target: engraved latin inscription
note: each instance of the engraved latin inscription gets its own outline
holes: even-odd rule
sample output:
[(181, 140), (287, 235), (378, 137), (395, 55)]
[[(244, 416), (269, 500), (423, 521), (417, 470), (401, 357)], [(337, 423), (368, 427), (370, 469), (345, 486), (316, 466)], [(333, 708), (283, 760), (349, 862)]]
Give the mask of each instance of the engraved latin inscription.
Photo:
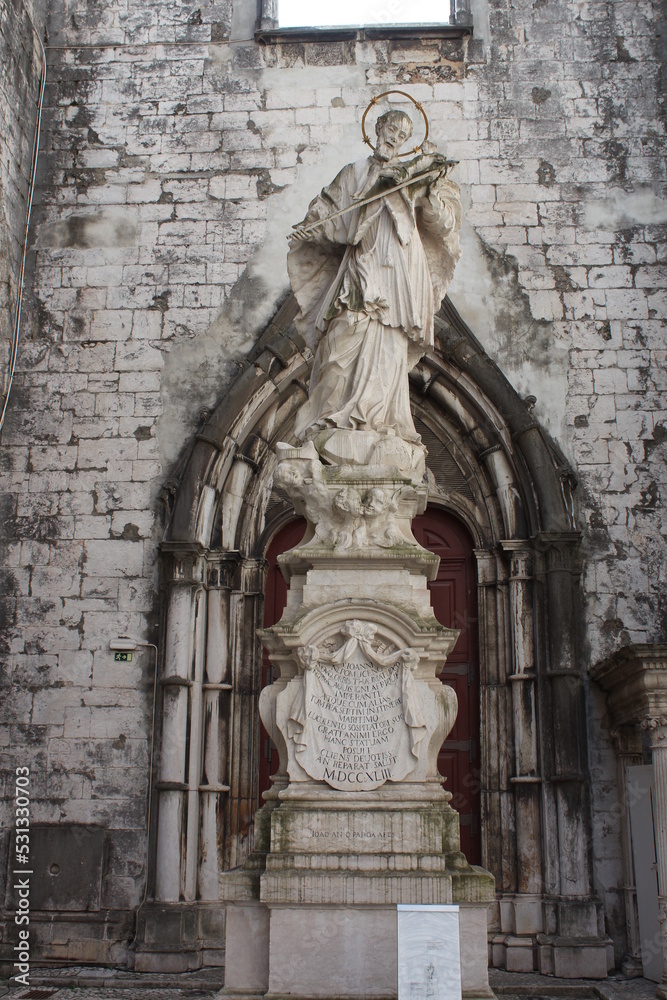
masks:
[(308, 720), (319, 735), (320, 748), (316, 761), (323, 766), (323, 780), (346, 784), (375, 785), (391, 778), (399, 750), (393, 737), (405, 723), (400, 686), (400, 667), (380, 668), (364, 663), (349, 662), (338, 665), (318, 665), (313, 671), (313, 682), (307, 707)]
[(313, 645), (302, 651), (301, 662), (304, 667), (303, 700), (295, 705), (291, 718), (290, 734), (294, 740), (298, 762), (310, 776), (339, 789), (351, 790), (372, 789), (389, 780), (399, 781), (414, 769), (418, 755), (416, 746), (426, 732), (414, 700), (412, 669), (416, 659), (411, 650), (400, 650), (390, 654), (379, 653), (372, 644), (376, 626), (354, 621), (346, 624), (343, 633), (347, 640), (337, 652), (328, 655)]

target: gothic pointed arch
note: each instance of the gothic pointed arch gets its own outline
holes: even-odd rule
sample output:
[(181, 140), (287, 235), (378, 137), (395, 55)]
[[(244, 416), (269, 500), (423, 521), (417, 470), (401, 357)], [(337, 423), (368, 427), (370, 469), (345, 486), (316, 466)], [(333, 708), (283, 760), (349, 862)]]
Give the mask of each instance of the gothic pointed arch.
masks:
[[(416, 425), (428, 450), (427, 470), (430, 502), (457, 515), (474, 538), (477, 566), (482, 732), (481, 777), (483, 864), (494, 873), (501, 901), (496, 920), (498, 962), (518, 934), (507, 914), (519, 898), (538, 907), (524, 946), (535, 951), (539, 933), (547, 950), (550, 926), (567, 929), (567, 901), (573, 901), (593, 928), (600, 909), (592, 895), (583, 690), (578, 615), (580, 609), (578, 547), (572, 496), (576, 481), (564, 457), (503, 374), (447, 299), (437, 317), (435, 345), (410, 374), (411, 396)], [(235, 386), (200, 429), (182, 463), (162, 547), (165, 616), (162, 679), (161, 747), (154, 881), (155, 898), (162, 903), (233, 899), (233, 878), (219, 875), (240, 866), (252, 848), (258, 769), (258, 697), (261, 680), (261, 653), (258, 630), (261, 625), (266, 549), (277, 529), (294, 515), (288, 497), (272, 484), (275, 443), (291, 439), (295, 415), (306, 396), (312, 355), (292, 325), (298, 306), (290, 295), (262, 335)]]

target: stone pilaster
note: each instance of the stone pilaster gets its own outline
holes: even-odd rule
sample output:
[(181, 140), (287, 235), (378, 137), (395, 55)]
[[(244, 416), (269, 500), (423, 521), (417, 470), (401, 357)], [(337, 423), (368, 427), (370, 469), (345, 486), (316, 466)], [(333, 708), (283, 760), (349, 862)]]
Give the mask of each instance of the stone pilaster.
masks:
[[(661, 931), (663, 963), (662, 981), (656, 994), (663, 1000), (667, 1000), (667, 644), (639, 644), (623, 647), (610, 657), (592, 668), (591, 675), (607, 694), (607, 703), (614, 730), (624, 732), (623, 745), (639, 750), (641, 730), (648, 730), (653, 768), (653, 805), (656, 855), (658, 874), (659, 919)], [(631, 844), (629, 838), (624, 845), (626, 871), (632, 868)]]
[(158, 793), (158, 822), (155, 889), (156, 899), (166, 901), (195, 898), (198, 821), (198, 774), (194, 772), (201, 753), (201, 678), (205, 629), (202, 579), (203, 567), (201, 546), (172, 543), (168, 547), (171, 558), (168, 585), (168, 628), (163, 672), (159, 682), (162, 692), (162, 729)]
[(206, 657), (203, 691), (203, 747), (201, 784), (199, 788), (201, 800), (201, 817), (198, 889), (199, 899), (218, 899), (218, 874), (223, 865), (224, 831), (220, 829), (219, 817), (224, 812), (223, 805), (230, 791), (228, 779), (229, 749), (227, 734), (229, 715), (229, 700), (231, 696), (229, 644), (229, 616), (231, 579), (237, 560), (234, 555), (220, 554), (207, 560), (207, 612)]
[(509, 584), (513, 657), (513, 672), (508, 676), (512, 693), (514, 743), (514, 774), (511, 780), (514, 790), (518, 857), (517, 888), (519, 893), (535, 894), (541, 891), (542, 883), (541, 822), (540, 818), (541, 782), (538, 754), (537, 735), (534, 640), (533, 552), (529, 543), (518, 540), (502, 542), (502, 547), (510, 560)]
[[(667, 714), (647, 717), (642, 724), (649, 731), (653, 770), (653, 810), (658, 882), (658, 895), (659, 915), (663, 960), (662, 980), (656, 993), (660, 1000), (667, 1000)], [(667, 708), (667, 697), (665, 703)]]

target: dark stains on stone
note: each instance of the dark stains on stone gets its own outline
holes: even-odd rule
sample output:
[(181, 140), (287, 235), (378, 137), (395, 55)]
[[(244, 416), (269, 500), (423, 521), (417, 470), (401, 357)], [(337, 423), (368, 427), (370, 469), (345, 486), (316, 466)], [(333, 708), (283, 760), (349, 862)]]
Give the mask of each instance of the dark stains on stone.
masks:
[(499, 350), (504, 360), (516, 364), (524, 364), (529, 358), (534, 364), (548, 366), (551, 359), (552, 326), (548, 321), (534, 319), (530, 311), (528, 292), (521, 287), (518, 276), (518, 266), (513, 258), (496, 250), (480, 239), (480, 246), (485, 257), (494, 289), (495, 313), (495, 331)]
[(254, 121), (251, 119), (249, 119), (245, 127), (253, 134), (257, 135), (261, 134), (261, 131)]
[(352, 65), (356, 62), (355, 42), (338, 41), (322, 44), (314, 43), (307, 46), (305, 52), (307, 64), (318, 66), (333, 66)]
[(110, 530), (109, 535), (111, 539), (119, 540), (140, 541), (142, 536), (140, 534), (138, 526), (132, 523), (126, 523), (121, 533)]
[(645, 460), (649, 459), (656, 448), (666, 444), (667, 442), (667, 428), (664, 423), (659, 423), (655, 425), (652, 436), (652, 440), (644, 440), (643, 442), (645, 455)]
[(164, 313), (169, 309), (169, 303), (170, 291), (166, 290), (153, 297), (153, 303), (149, 308), (160, 311)]
[(635, 62), (638, 61), (632, 57), (625, 46), (625, 39), (621, 36), (616, 36), (616, 60), (619, 62), (624, 62), (628, 63)]
[(142, 425), (136, 428), (134, 432), (135, 438), (139, 441), (143, 440), (147, 440), (151, 438), (151, 426)]
[(69, 336), (75, 339), (82, 339), (85, 335), (87, 331), (87, 322), (84, 317), (71, 313), (69, 317)]
[(587, 415), (577, 415), (574, 419), (574, 428), (583, 428), (588, 427), (589, 423), (589, 419)]
[(280, 186), (273, 183), (270, 176), (270, 171), (265, 168), (260, 168), (251, 172), (257, 175), (257, 196), (260, 201), (265, 199), (274, 194), (278, 193), (284, 189), (284, 185)]
[(556, 180), (556, 172), (554, 166), (550, 163), (544, 160), (540, 160), (537, 171), (538, 183), (543, 186), (548, 187), (552, 187)]
[(345, 103), (341, 97), (335, 97), (331, 99), (331, 106), (334, 107), (340, 108), (345, 106)]
[(211, 42), (223, 42), (228, 40), (229, 36), (229, 26), (223, 22), (213, 22), (211, 26)]
[(202, 23), (201, 9), (197, 9), (191, 13), (186, 22), (190, 25), (201, 25)]
[(56, 223), (42, 227), (40, 235), (41, 246), (57, 248), (73, 248), (88, 249), (101, 246), (110, 247), (132, 246), (136, 241), (137, 231), (137, 222), (128, 217), (119, 219), (102, 212), (95, 215), (73, 215)]
[(649, 513), (653, 511), (657, 508), (661, 498), (659, 489), (655, 481), (651, 481), (647, 487), (641, 491), (641, 503), (633, 508), (634, 513)]
[(567, 270), (561, 265), (552, 265), (551, 269), (555, 280), (556, 291), (563, 292), (573, 291), (575, 287)]
[(609, 140), (604, 143), (604, 151), (610, 162), (614, 165), (615, 169), (610, 170), (610, 181), (626, 182), (627, 178), (627, 168), (628, 148), (626, 144), (617, 140)]
[(546, 102), (551, 96), (551, 91), (545, 88), (535, 86), (532, 88), (531, 95), (533, 103), (540, 105)]
[(629, 644), (631, 640), (622, 620), (614, 617), (603, 621), (601, 627), (601, 632), (604, 637), (616, 640), (619, 645), (624, 645)]
[(458, 63), (443, 62), (436, 65), (406, 65), (392, 68), (395, 72), (397, 82), (401, 84), (412, 84), (421, 83), (432, 85), (436, 83), (457, 81), (463, 77), (463, 63)]
[(62, 517), (54, 515), (48, 515), (36, 518), (26, 517), (17, 518), (15, 522), (16, 538), (39, 540), (37, 541), (51, 541), (59, 539), (63, 530)]

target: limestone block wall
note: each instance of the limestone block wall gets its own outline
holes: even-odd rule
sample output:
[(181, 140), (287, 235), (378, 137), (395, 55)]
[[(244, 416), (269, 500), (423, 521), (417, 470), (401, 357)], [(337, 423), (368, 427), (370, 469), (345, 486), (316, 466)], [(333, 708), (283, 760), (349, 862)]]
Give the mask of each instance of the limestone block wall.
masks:
[[(6, 759), (30, 762), (35, 787), (34, 823), (98, 824), (108, 832), (98, 908), (125, 912), (140, 902), (145, 874), (145, 813), (153, 666), (146, 650), (128, 664), (114, 664), (107, 642), (121, 633), (156, 642), (158, 617), (157, 553), (169, 492), (204, 409), (213, 408), (229, 391), (248, 351), (286, 293), (285, 238), (312, 198), (343, 164), (364, 155), (358, 124), (371, 95), (392, 88), (406, 89), (428, 109), (433, 137), (456, 161), (466, 211), (464, 255), (449, 294), (462, 315), (520, 393), (536, 396), (535, 413), (565, 453), (577, 473), (576, 517), (584, 536), (587, 644), (592, 662), (627, 641), (664, 641), (667, 532), (664, 510), (666, 417), (665, 314), (667, 203), (665, 199), (664, 110), (657, 97), (664, 73), (659, 0), (473, 0), (474, 37), (257, 44), (255, 0), (104, 1), (49, 0), (49, 73), (23, 341), (13, 396), (2, 438), (3, 638)], [(610, 925), (621, 947), (622, 917), (617, 898), (621, 874), (612, 759), (598, 695), (591, 691), (590, 728), (599, 888), (608, 898)], [(50, 942), (51, 953), (78, 957), (77, 944)], [(89, 945), (93, 958), (109, 953), (105, 943)]]

